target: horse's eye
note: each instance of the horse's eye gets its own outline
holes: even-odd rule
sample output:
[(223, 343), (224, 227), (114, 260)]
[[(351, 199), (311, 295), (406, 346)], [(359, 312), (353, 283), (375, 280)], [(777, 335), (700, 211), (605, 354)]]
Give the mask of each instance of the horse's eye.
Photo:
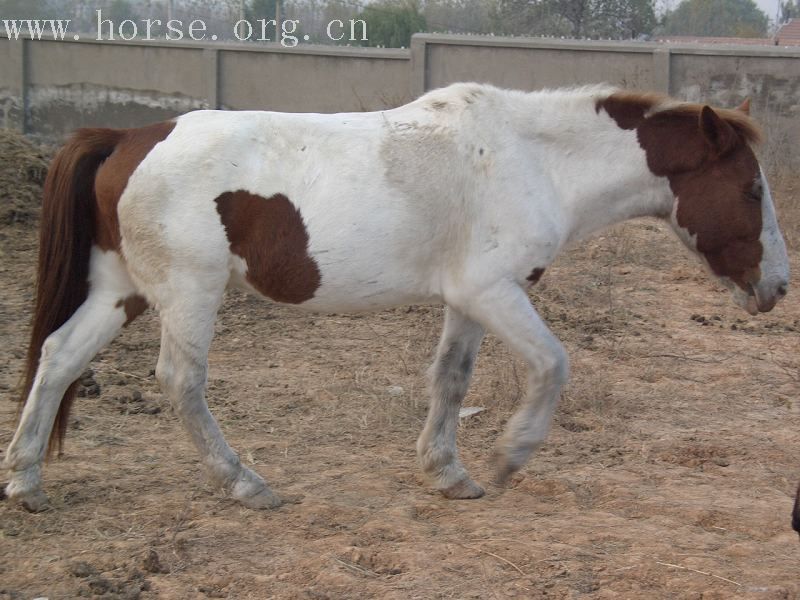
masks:
[(757, 181), (745, 194), (747, 199), (750, 201), (759, 203), (762, 199), (763, 193), (763, 187), (760, 181)]
[(760, 203), (762, 199), (762, 194), (760, 190), (751, 190), (746, 193), (746, 197), (748, 201), (754, 202), (756, 203)]

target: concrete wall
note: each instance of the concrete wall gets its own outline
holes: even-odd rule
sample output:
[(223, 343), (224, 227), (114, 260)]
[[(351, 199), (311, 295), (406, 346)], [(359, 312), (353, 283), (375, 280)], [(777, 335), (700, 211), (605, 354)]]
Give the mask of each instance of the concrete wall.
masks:
[(767, 143), (761, 155), (772, 165), (800, 167), (800, 53), (776, 51), (772, 54), (740, 52), (710, 54), (703, 50), (678, 49), (671, 54), (671, 80), (670, 91), (674, 96), (691, 101), (702, 101), (724, 106), (735, 106), (744, 98), (751, 98), (753, 115), (762, 125), (767, 135)]
[(275, 48), (267, 50), (233, 49), (219, 51), (219, 107), (235, 109), (262, 109), (299, 112), (341, 112), (378, 110), (403, 105), (411, 100), (409, 81), (410, 58), (407, 51), (394, 49), (362, 49), (318, 47), (308, 50), (301, 47), (300, 51)]
[(418, 35), (414, 37), (412, 48), (415, 92), (439, 87), (458, 81), (474, 81), (491, 83), (498, 86), (529, 90), (582, 84), (606, 82), (630, 88), (658, 89), (661, 85), (654, 63), (653, 48), (643, 44), (567, 41), (515, 38), (490, 38), (471, 36)]
[(307, 112), (333, 112), (375, 110), (401, 105), (411, 100), (409, 81), (410, 56), (407, 50), (361, 49), (304, 46), (294, 49), (243, 44), (221, 44), (133, 42), (57, 41), (52, 39), (11, 41), (0, 39), (0, 125), (50, 137), (57, 137), (80, 126), (135, 126), (172, 117), (199, 108), (256, 109)]
[(0, 38), (0, 127), (23, 130), (23, 121), (25, 86), (25, 70), (23, 66), (23, 42), (13, 42)]
[(0, 125), (53, 137), (80, 126), (134, 126), (166, 118), (197, 108), (258, 109), (327, 112), (374, 110), (400, 105), (430, 89), (466, 79), (526, 90), (608, 81), (624, 87), (662, 91), (684, 99), (732, 106), (751, 96), (754, 114), (785, 139), (786, 152), (800, 155), (795, 141), (800, 137), (800, 49), (745, 46), (668, 46), (644, 43), (594, 42), (422, 34), (413, 37), (411, 50), (370, 49), (301, 45), (294, 49), (250, 44), (207, 44), (188, 42), (129, 42), (0, 40)]
[(554, 40), (460, 36), (416, 35), (412, 44), (412, 90), (414, 95), (457, 81), (471, 80), (527, 90), (601, 82), (607, 82), (628, 88), (660, 91), (681, 99), (731, 107), (750, 97), (753, 116), (761, 122), (767, 132), (768, 144), (764, 151), (769, 161), (800, 162), (800, 48), (783, 48), (767, 46), (705, 46), (693, 45), (669, 46), (651, 43), (587, 42)]

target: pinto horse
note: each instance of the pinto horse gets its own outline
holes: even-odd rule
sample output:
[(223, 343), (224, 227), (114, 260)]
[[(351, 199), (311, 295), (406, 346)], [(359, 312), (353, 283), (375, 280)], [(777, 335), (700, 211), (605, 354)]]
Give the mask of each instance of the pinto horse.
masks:
[(134, 129), (84, 129), (77, 131), (55, 157), (45, 183), (36, 299), (20, 422), (5, 459), (10, 472), (7, 496), (34, 511), (48, 503), (41, 487), (41, 466), (49, 445), (61, 448), (77, 378), (97, 353), (150, 304), (161, 316), (161, 347), (155, 375), (197, 449), (212, 481), (249, 508), (275, 507), (282, 501), (257, 473), (243, 465), (225, 440), (206, 403), (207, 356), (223, 294), (230, 285), (311, 311), (365, 311), (412, 303), (446, 303), (444, 328), (431, 372), (431, 403), (416, 449), (423, 470), (444, 497), (456, 499), (477, 498), (485, 494), (460, 461), (456, 445), (458, 413), (485, 330), (495, 333), (527, 366), (527, 393), (500, 439), (495, 458), (498, 482), (506, 481), (544, 441), (568, 370), (567, 353), (531, 304), (527, 292), (564, 247), (614, 223), (641, 216), (660, 217), (733, 293), (734, 301), (752, 314), (771, 310), (788, 289), (788, 260), (767, 182), (752, 149), (760, 134), (745, 105), (731, 111), (603, 86), (527, 93), (475, 84), (456, 84), (427, 94), (405, 106), (381, 112), (325, 115), (260, 112), (196, 111), (157, 125)]

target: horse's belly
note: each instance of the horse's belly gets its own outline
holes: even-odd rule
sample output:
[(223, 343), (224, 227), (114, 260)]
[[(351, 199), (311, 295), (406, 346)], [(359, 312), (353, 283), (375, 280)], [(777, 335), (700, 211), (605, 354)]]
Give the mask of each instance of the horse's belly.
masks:
[(366, 278), (361, 274), (334, 268), (321, 269), (319, 286), (312, 297), (299, 302), (294, 302), (265, 292), (252, 283), (252, 279), (248, 274), (248, 266), (244, 264), (235, 268), (231, 278), (231, 285), (285, 304), (292, 304), (302, 309), (318, 312), (354, 312), (371, 311), (411, 304), (436, 302), (440, 300), (438, 293), (421, 285), (417, 282), (396, 277), (385, 277), (379, 274)]
[[(285, 252), (279, 260), (268, 258), (263, 261), (249, 260), (234, 256), (231, 284), (282, 303), (293, 304), (303, 309), (322, 312), (367, 311), (408, 304), (438, 301), (439, 293), (431, 283), (432, 261), (419, 259), (420, 248), (407, 247), (409, 242), (391, 231), (381, 231), (377, 228), (354, 232), (341, 228), (335, 231), (329, 227), (322, 232), (311, 225), (308, 229), (308, 243), (305, 249), (294, 247), (291, 253)], [(264, 261), (271, 263), (272, 269), (265, 269)]]

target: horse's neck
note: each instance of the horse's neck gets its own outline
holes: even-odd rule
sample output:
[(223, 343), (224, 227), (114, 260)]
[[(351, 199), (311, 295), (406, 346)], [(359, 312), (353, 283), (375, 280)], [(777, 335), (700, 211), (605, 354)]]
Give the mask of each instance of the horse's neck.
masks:
[(667, 216), (671, 208), (672, 198), (666, 179), (654, 176), (648, 168), (645, 153), (639, 145), (635, 131), (623, 130), (604, 112), (595, 110), (597, 93), (566, 92), (551, 94), (532, 94), (529, 98), (530, 105), (526, 112), (534, 118), (527, 118), (519, 130), (528, 143), (534, 164), (542, 165), (542, 175), (551, 181), (566, 221), (565, 241), (571, 242), (580, 240), (599, 230), (632, 218), (646, 216)]

